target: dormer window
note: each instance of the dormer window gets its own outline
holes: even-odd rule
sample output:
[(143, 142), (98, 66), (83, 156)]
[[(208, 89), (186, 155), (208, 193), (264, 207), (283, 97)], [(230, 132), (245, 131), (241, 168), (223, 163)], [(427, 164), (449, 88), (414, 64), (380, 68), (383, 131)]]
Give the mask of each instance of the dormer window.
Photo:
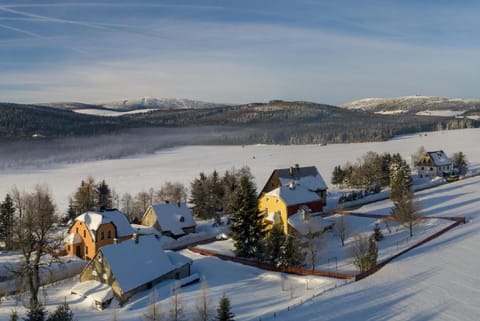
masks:
[(185, 220), (186, 219), (182, 216), (180, 216), (179, 220), (182, 224)]

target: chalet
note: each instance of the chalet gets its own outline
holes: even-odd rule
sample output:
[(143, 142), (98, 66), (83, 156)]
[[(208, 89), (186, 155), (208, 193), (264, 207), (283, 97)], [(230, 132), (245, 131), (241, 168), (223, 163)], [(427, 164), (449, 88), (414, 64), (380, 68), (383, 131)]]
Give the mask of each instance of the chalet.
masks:
[(139, 291), (147, 289), (160, 282), (171, 279), (181, 279), (190, 275), (192, 260), (175, 252), (163, 250), (158, 237), (153, 235), (137, 236), (135, 233), (132, 238), (126, 241), (105, 246), (99, 249), (91, 261), (89, 262), (80, 275), (80, 282), (89, 282), (97, 285), (93, 286), (100, 289), (106, 285), (110, 286), (113, 294), (121, 304), (125, 303), (131, 296)]
[(317, 214), (322, 213), (324, 203), (322, 199), (318, 194), (307, 189), (305, 186), (292, 184), (289, 186), (282, 186), (263, 194), (259, 198), (259, 208), (260, 212), (264, 213), (264, 221), (267, 225), (267, 230), (276, 225), (281, 225), (285, 234), (292, 233), (293, 229), (303, 235), (303, 227), (300, 231), (298, 227), (303, 224), (302, 222)]
[(97, 211), (99, 212), (90, 211), (82, 214), (77, 217), (69, 229), (68, 234), (64, 241), (64, 245), (68, 255), (74, 255), (87, 260), (91, 259), (99, 249), (103, 246), (114, 243), (114, 239), (120, 242), (130, 239), (134, 232), (126, 216), (118, 210), (114, 209), (113, 210)]
[(427, 152), (416, 165), (419, 178), (432, 178), (437, 176), (444, 177), (451, 175), (453, 167), (452, 162), (445, 152), (443, 150)]
[(312, 192), (316, 193), (321, 198), (324, 205), (326, 205), (327, 199), (327, 186), (325, 182), (315, 166), (301, 167), (297, 164), (294, 166), (282, 169), (275, 169), (272, 173), (260, 194), (262, 195), (282, 186), (288, 186), (293, 182), (296, 186), (300, 185)]
[(151, 205), (146, 211), (141, 220), (141, 225), (153, 227), (165, 235), (175, 238), (177, 238), (189, 233), (195, 233), (196, 225), (191, 210), (187, 207), (186, 203), (167, 203), (161, 204)]

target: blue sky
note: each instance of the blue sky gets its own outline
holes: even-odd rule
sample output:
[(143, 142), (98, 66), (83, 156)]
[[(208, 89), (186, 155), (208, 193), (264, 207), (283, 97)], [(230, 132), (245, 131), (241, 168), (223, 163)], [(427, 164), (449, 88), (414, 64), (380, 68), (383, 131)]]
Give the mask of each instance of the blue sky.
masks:
[(208, 101), (240, 103), (273, 99), (306, 100), (332, 104), (339, 104), (364, 97), (391, 97), (416, 94), (468, 98), (479, 98), (480, 72), (480, 5), (479, 1), (413, 0), (396, 1), (382, 0), (375, 1), (267, 0), (209, 0), (158, 0), (48, 1), (0, 0), (0, 101), (23, 102), (42, 102), (65, 101), (99, 102), (148, 96), (189, 98)]

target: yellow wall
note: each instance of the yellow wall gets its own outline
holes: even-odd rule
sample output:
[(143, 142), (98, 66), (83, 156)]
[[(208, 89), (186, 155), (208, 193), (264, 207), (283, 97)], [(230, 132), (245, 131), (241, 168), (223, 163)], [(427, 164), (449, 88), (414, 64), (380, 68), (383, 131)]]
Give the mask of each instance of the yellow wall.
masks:
[[(259, 197), (258, 203), (259, 212), (264, 213), (265, 217), (266, 217), (268, 213), (279, 212), (281, 213), (281, 217), (283, 225), (284, 233), (288, 234), (287, 213), (287, 207), (283, 200), (277, 196), (268, 195), (264, 194)], [(268, 228), (268, 229), (272, 228), (271, 224)]]
[[(65, 248), (68, 255), (77, 255), (77, 247), (79, 247), (79, 257), (89, 260), (94, 257), (99, 248), (106, 245), (114, 243), (114, 239), (116, 236), (116, 231), (115, 227), (112, 223), (102, 224), (98, 229), (95, 236), (97, 242), (94, 242), (92, 235), (85, 223), (81, 221), (76, 220), (69, 230), (69, 234), (73, 233), (77, 233), (81, 238), (82, 242), (78, 244), (65, 244)], [(119, 242), (130, 239), (131, 235), (119, 238)], [(103, 240), (102, 237), (102, 231), (103, 233)], [(110, 231), (110, 238), (109, 236)]]

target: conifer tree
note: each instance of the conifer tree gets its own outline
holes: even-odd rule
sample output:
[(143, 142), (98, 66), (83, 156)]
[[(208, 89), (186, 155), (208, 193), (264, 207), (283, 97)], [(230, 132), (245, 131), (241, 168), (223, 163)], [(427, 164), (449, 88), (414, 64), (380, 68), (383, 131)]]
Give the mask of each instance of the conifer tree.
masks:
[(234, 321), (234, 317), (235, 315), (231, 311), (230, 300), (226, 295), (225, 292), (219, 302), (219, 305), (217, 309), (217, 314), (214, 320), (217, 321)]
[(394, 154), (392, 157), (392, 162), (390, 166), (390, 179), (391, 193), (390, 197), (393, 202), (397, 201), (401, 198), (403, 194), (410, 190), (411, 184), (410, 168), (404, 159), (403, 160), (399, 154)]
[(376, 242), (382, 241), (384, 238), (383, 234), (382, 233), (378, 223), (375, 223), (373, 231), (373, 235), (372, 236)]
[(255, 257), (258, 246), (264, 237), (263, 234), (264, 226), (263, 228), (262, 217), (258, 210), (256, 193), (254, 183), (247, 177), (242, 177), (238, 188), (236, 189), (232, 199), (231, 210), (231, 231), (235, 249), (235, 255), (243, 257)]
[(282, 245), (280, 251), (280, 255), (277, 260), (277, 266), (286, 266), (299, 267), (304, 264), (305, 256), (303, 252), (301, 251), (301, 247), (296, 237), (289, 234), (285, 238), (285, 240)]
[(4, 201), (0, 205), (0, 241), (3, 241), (6, 249), (12, 249), (12, 236), (13, 232), (14, 220), (15, 209), (13, 201), (9, 194), (7, 194)]
[(466, 157), (464, 153), (463, 152), (459, 152), (452, 155), (452, 162), (453, 168), (457, 171), (459, 175), (464, 175), (467, 173), (468, 167), (468, 162)]
[(56, 310), (52, 313), (48, 317), (47, 321), (74, 321), (74, 316), (67, 302), (65, 300), (61, 305), (57, 306)]
[(265, 259), (268, 263), (276, 265), (279, 258), (282, 246), (285, 241), (285, 236), (282, 227), (279, 225), (275, 225), (269, 232), (268, 236), (266, 237), (265, 254)]
[(96, 187), (95, 189), (96, 193), (96, 206), (97, 210), (102, 210), (112, 208), (112, 192), (110, 188), (103, 179)]
[(45, 309), (42, 304), (38, 303), (34, 305), (31, 305), (27, 312), (27, 314), (25, 318), (22, 319), (25, 321), (45, 321), (46, 313)]

